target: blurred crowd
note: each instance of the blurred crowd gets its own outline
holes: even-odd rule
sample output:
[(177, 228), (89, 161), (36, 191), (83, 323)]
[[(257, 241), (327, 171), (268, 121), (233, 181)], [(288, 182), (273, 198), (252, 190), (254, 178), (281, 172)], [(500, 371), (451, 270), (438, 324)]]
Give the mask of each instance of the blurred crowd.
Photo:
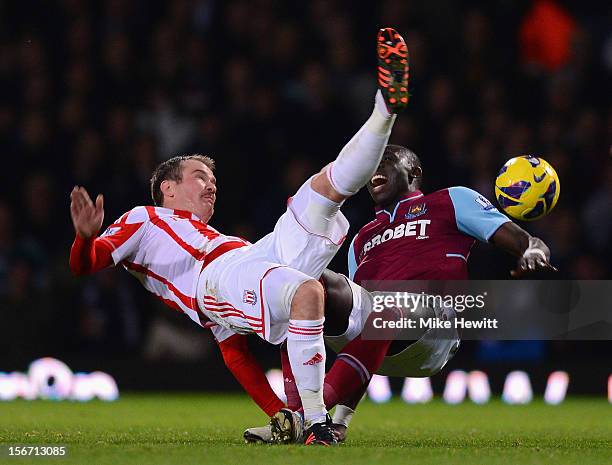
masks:
[[(549, 244), (561, 279), (610, 279), (612, 270), (612, 113), (610, 86), (612, 70), (612, 36), (609, 12), (579, 2), (521, 1), (384, 0), (380, 2), (237, 0), (123, 1), (42, 0), (0, 3), (0, 148), (4, 167), (0, 172), (0, 294), (4, 350), (38, 353), (41, 349), (120, 354), (145, 352), (154, 358), (173, 354), (193, 329), (181, 326), (125, 272), (105, 272), (90, 278), (72, 278), (67, 265), (73, 234), (69, 213), (69, 192), (75, 184), (85, 186), (92, 196), (105, 194), (106, 224), (137, 204), (150, 204), (148, 179), (156, 164), (174, 155), (197, 152), (217, 159), (218, 204), (211, 224), (222, 231), (254, 240), (271, 230), (288, 197), (310, 175), (333, 158), (371, 112), (376, 82), (375, 34), (379, 27), (390, 24), (405, 35), (411, 54), (411, 105), (397, 121), (391, 142), (411, 147), (423, 160), (426, 191), (456, 185), (472, 187), (492, 200), (496, 173), (508, 158), (521, 154), (541, 155), (555, 167), (561, 179), (561, 196), (555, 211), (546, 219), (524, 226)], [(507, 277), (508, 265), (484, 248), (476, 251), (470, 270), (473, 277)], [(345, 205), (354, 232), (372, 217), (373, 208), (365, 193)], [(331, 267), (346, 271), (344, 249)], [(181, 357), (200, 356), (207, 350), (194, 342), (192, 351)]]

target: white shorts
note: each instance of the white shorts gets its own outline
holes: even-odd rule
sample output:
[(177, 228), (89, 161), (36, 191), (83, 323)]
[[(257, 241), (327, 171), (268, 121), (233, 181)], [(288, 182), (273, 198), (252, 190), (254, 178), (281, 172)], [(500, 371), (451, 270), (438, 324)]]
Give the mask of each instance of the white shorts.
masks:
[[(429, 377), (438, 373), (455, 354), (460, 344), (460, 339), (457, 329), (429, 329), (416, 341), (398, 353), (384, 358), (383, 362), (376, 374), (399, 377)], [(354, 305), (350, 315), (347, 329), (344, 334), (337, 336), (325, 336), (325, 343), (337, 353), (341, 352), (344, 346), (362, 332), (364, 325), (372, 311), (372, 295), (354, 283), (348, 281), (351, 286)], [(442, 307), (435, 305), (433, 310), (437, 318), (442, 318), (452, 321), (456, 320), (456, 311), (450, 307)]]
[[(399, 353), (385, 357), (383, 362), (377, 373), (382, 375), (402, 377), (430, 377), (437, 373), (453, 358), (459, 347), (460, 343), (459, 335), (453, 324), (452, 329), (429, 329), (422, 337)], [(442, 307), (435, 305), (433, 309), (437, 318), (448, 320), (454, 323), (456, 312), (452, 307)]]
[(280, 344), (286, 337), (292, 299), (298, 287), (307, 280), (319, 278), (342, 244), (348, 231), (349, 223), (339, 209), (341, 205), (331, 201), (313, 191), (310, 185), (311, 177), (289, 201), (287, 210), (279, 219), (275, 226), (274, 231), (252, 245), (230, 251), (215, 260), (201, 272), (197, 287), (197, 299), (200, 309), (214, 322), (233, 332), (242, 334), (253, 333), (274, 344)]

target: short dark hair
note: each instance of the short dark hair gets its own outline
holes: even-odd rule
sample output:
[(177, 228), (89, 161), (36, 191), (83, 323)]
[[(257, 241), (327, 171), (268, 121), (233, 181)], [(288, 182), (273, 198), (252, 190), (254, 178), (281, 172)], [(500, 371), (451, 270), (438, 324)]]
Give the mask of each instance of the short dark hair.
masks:
[(421, 161), (417, 155), (411, 150), (403, 146), (391, 144), (386, 146), (385, 150), (395, 154), (405, 156), (408, 164), (414, 167), (421, 167)]
[(213, 172), (215, 168), (214, 160), (211, 157), (200, 154), (191, 154), (189, 155), (182, 155), (173, 157), (159, 164), (153, 172), (150, 182), (151, 196), (155, 206), (163, 206), (163, 194), (161, 190), (161, 183), (166, 180), (170, 180), (178, 182), (182, 182), (182, 162), (188, 160), (196, 160), (202, 162)]
[[(391, 152), (404, 157), (410, 169), (419, 167), (422, 171), (422, 166), (420, 158), (411, 150), (403, 146), (390, 144), (386, 146), (385, 151)], [(415, 177), (413, 181), (412, 181), (415, 188), (420, 189), (422, 184), (422, 176), (418, 176), (420, 177)]]

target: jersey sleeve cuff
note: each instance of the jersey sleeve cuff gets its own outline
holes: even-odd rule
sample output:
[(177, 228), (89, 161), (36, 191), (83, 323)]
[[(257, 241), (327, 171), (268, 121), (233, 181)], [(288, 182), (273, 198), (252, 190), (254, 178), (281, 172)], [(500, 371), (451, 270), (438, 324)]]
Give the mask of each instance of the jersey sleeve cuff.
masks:
[(506, 220), (492, 226), (489, 231), (486, 232), (485, 237), (486, 241), (488, 242), (492, 236), (496, 233), (499, 228), (505, 224), (512, 221), (510, 219), (506, 219)]

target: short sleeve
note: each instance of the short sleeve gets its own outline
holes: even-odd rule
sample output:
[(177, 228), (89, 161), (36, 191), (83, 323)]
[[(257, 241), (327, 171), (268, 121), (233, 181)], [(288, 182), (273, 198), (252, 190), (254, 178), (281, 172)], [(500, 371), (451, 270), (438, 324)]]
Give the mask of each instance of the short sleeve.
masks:
[(464, 187), (452, 187), (448, 189), (455, 213), (455, 217), (458, 230), (463, 233), (486, 243), (490, 238), (499, 228), (503, 224), (511, 220), (503, 214), (486, 198), (474, 190)]

